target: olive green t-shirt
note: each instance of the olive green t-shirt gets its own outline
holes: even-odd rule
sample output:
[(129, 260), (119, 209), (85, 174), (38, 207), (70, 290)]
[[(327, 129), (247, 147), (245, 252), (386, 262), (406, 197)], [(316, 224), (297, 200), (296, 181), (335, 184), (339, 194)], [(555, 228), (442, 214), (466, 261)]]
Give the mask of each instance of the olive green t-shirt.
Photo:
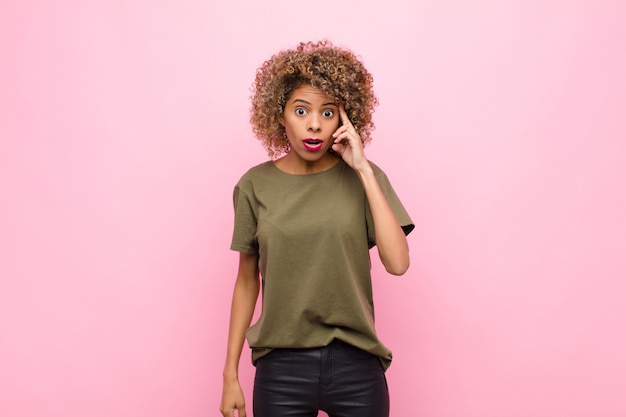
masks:
[[(378, 340), (375, 329), (369, 250), (376, 242), (372, 217), (364, 189), (356, 173), (342, 160), (324, 172), (301, 175), (288, 174), (282, 171), (269, 161), (254, 167), (244, 174), (234, 189), (235, 222), (231, 250), (259, 255), (259, 268), (262, 280), (262, 311), (258, 321), (247, 330), (247, 339), (252, 351), (252, 363), (275, 348), (305, 348), (326, 346), (336, 338), (380, 357), (385, 368), (389, 367), (392, 357), (391, 351)], [(378, 182), (404, 232), (408, 234), (414, 226), (383, 171), (372, 163)]]

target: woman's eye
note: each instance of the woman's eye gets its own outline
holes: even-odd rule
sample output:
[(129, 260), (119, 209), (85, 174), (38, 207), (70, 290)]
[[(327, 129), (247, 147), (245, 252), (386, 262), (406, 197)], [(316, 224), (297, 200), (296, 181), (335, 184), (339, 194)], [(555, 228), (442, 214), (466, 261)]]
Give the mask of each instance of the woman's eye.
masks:
[(307, 114), (307, 113), (306, 109), (300, 107), (295, 109), (295, 113), (299, 116), (303, 116)]
[(332, 110), (324, 110), (322, 114), (324, 117), (329, 118), (333, 117), (334, 113)]

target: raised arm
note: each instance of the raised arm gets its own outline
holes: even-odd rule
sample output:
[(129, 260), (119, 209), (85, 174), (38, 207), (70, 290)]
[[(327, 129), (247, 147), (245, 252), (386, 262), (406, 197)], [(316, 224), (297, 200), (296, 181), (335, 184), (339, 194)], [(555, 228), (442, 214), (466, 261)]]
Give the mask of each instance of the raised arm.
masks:
[(348, 117), (342, 104), (339, 109), (342, 124), (333, 135), (334, 139), (333, 150), (341, 155), (345, 162), (356, 171), (364, 187), (372, 213), (378, 250), (381, 261), (388, 272), (395, 275), (403, 275), (409, 267), (409, 251), (406, 237), (384, 195), (376, 178), (370, 163), (365, 156), (360, 138)]
[(226, 359), (223, 375), (223, 390), (220, 411), (224, 417), (233, 417), (237, 411), (239, 417), (246, 417), (246, 411), (243, 393), (239, 382), (238, 373), (239, 364), (245, 338), (245, 333), (250, 324), (260, 289), (258, 265), (258, 255), (240, 253), (238, 272), (233, 294), (231, 309), (229, 330)]

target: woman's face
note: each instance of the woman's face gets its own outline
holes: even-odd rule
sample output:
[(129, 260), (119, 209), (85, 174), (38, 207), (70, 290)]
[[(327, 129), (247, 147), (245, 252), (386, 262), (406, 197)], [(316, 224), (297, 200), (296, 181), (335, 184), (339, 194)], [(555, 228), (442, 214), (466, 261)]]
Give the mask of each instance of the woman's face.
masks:
[(339, 126), (339, 120), (338, 103), (325, 95), (319, 90), (306, 84), (294, 90), (287, 101), (281, 122), (285, 128), (286, 134), (291, 148), (290, 153), (292, 158), (296, 158), (305, 162), (313, 163), (329, 155), (328, 150), (332, 144), (333, 140), (331, 136)]

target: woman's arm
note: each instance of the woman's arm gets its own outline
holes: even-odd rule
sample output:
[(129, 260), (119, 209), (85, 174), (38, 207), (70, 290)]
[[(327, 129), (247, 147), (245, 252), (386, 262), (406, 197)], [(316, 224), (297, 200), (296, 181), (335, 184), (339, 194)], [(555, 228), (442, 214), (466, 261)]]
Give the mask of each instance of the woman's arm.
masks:
[(333, 135), (334, 141), (332, 149), (341, 155), (345, 162), (357, 172), (365, 190), (371, 210), (375, 229), (376, 243), (381, 261), (389, 273), (396, 275), (403, 275), (409, 267), (409, 251), (406, 237), (382, 191), (371, 166), (364, 153), (360, 137), (348, 118), (343, 105), (340, 105), (339, 111), (342, 124)]
[(250, 324), (253, 315), (259, 292), (260, 284), (259, 285), (258, 255), (240, 253), (238, 272), (233, 294), (230, 319), (226, 361), (223, 373), (223, 390), (220, 410), (224, 417), (233, 417), (236, 409), (239, 417), (245, 417), (246, 413), (244, 397), (239, 383), (238, 374), (239, 363), (245, 338), (245, 333)]
[(366, 168), (357, 171), (365, 190), (371, 210), (373, 219), (376, 239), (376, 244), (381, 261), (388, 272), (394, 275), (402, 275), (407, 271), (410, 262), (409, 255), (409, 250), (406, 236), (397, 220), (382, 191), (369, 162)]

